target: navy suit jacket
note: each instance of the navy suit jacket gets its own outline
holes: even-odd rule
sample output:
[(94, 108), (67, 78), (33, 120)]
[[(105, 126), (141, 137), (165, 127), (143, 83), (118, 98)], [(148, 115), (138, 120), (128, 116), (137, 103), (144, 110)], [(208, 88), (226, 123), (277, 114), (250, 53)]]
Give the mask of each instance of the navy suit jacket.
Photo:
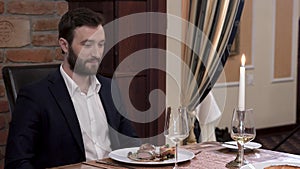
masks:
[[(9, 133), (7, 142), (5, 162), (5, 169), (12, 169), (20, 168), (25, 169), (38, 169), (63, 165), (81, 162), (86, 160), (84, 146), (80, 127), (73, 104), (62, 76), (59, 70), (49, 75), (45, 79), (27, 86), (23, 88), (19, 91), (14, 112), (12, 114), (12, 119), (10, 123)], [(99, 93), (106, 115), (109, 126), (109, 132), (111, 143), (111, 149), (115, 149), (132, 146), (138, 146), (139, 143), (135, 133), (131, 126), (131, 123), (119, 113), (113, 102), (111, 92), (111, 83), (110, 79), (98, 75), (97, 77), (101, 84), (101, 89)]]

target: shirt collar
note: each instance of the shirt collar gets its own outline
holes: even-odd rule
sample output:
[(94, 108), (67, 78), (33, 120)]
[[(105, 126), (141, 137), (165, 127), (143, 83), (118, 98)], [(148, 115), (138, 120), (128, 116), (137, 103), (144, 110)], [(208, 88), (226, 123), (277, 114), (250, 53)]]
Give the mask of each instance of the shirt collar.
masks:
[(95, 92), (99, 93), (97, 92), (99, 92), (101, 87), (101, 83), (100, 83), (95, 75), (94, 75), (90, 77), (91, 83), (91, 87), (94, 91)]
[[(61, 63), (60, 70), (60, 71), (62, 75), (66, 85), (69, 93), (72, 96), (70, 97), (74, 96), (75, 92), (81, 92), (79, 86), (75, 83), (73, 79), (67, 75), (67, 74), (64, 70), (62, 66), (62, 64)], [(100, 83), (95, 75), (91, 76), (90, 77), (91, 83), (90, 88), (93, 89), (93, 90), (88, 89), (90, 94), (90, 90), (92, 93), (96, 92), (97, 93), (99, 92), (101, 87), (101, 83)]]

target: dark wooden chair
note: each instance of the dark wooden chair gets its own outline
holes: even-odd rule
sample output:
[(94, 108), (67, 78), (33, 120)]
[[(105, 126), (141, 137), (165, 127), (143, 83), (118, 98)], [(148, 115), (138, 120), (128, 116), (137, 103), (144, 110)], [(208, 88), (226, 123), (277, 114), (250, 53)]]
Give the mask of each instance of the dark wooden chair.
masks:
[(58, 68), (60, 64), (44, 64), (42, 65), (28, 65), (6, 66), (2, 69), (4, 84), (5, 84), (6, 92), (9, 104), (9, 108), (11, 112), (13, 111), (15, 104), (15, 103), (19, 89), (25, 85), (41, 79), (46, 76), (51, 72), (52, 72)]

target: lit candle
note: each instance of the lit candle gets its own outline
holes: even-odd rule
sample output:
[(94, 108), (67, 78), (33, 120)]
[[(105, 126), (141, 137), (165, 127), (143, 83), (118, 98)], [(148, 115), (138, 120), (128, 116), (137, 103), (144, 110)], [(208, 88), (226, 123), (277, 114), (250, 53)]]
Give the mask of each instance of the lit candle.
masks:
[(244, 54), (243, 53), (241, 60), (240, 74), (239, 89), (239, 97), (238, 108), (240, 111), (244, 111), (245, 109), (245, 65), (246, 59)]

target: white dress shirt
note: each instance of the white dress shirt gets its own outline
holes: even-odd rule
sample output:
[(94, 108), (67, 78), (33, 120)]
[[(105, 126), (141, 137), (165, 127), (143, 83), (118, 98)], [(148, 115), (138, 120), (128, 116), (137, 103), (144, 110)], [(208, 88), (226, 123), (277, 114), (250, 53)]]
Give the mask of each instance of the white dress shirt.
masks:
[(90, 85), (88, 90), (86, 94), (81, 91), (79, 87), (66, 73), (63, 69), (61, 64), (60, 70), (70, 95), (79, 121), (82, 134), (83, 138), (84, 146), (85, 150), (86, 160), (93, 160), (102, 158), (106, 157), (111, 150), (110, 145), (110, 141), (108, 133), (108, 125), (106, 116), (100, 97), (98, 93), (101, 87), (101, 85), (96, 76), (90, 76)]

